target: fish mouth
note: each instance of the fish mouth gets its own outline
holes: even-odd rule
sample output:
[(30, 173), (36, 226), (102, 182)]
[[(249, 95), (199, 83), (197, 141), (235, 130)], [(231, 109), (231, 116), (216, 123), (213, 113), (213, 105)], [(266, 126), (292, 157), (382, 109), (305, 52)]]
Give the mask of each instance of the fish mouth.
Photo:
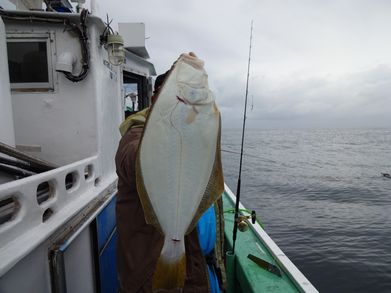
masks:
[(187, 99), (179, 97), (180, 96), (176, 96), (178, 101), (187, 105), (190, 105), (190, 103)]

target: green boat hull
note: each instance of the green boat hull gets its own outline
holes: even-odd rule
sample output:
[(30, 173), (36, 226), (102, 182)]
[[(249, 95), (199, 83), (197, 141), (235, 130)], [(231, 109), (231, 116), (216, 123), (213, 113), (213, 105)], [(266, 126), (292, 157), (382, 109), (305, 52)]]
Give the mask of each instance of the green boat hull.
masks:
[[(244, 233), (238, 230), (234, 256), (230, 255), (230, 251), (232, 250), (233, 240), (232, 236), (233, 232), (234, 216), (233, 210), (235, 206), (235, 197), (226, 185), (226, 189), (223, 194), (225, 229), (225, 241), (228, 254), (226, 261), (227, 268), (228, 292), (282, 292), (286, 293), (293, 292), (318, 292), (308, 280), (304, 276), (282, 252), (261, 227), (258, 223), (252, 224), (250, 219), (246, 221), (249, 227)], [(269, 263), (272, 268), (277, 267), (281, 274), (280, 276), (267, 270), (264, 265)], [(248, 258), (249, 254), (259, 258), (264, 266), (260, 266), (252, 260)], [(241, 209), (245, 208), (240, 204)]]

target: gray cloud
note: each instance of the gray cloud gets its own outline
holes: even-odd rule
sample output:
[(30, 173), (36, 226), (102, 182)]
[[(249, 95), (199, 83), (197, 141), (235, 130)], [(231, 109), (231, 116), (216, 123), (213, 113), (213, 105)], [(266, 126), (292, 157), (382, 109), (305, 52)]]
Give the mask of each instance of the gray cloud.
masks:
[[(285, 126), (302, 127), (309, 127), (313, 126), (320, 127), (391, 127), (391, 119), (389, 115), (391, 107), (391, 67), (384, 65), (380, 65), (365, 71), (336, 76), (328, 76), (321, 78), (313, 78), (303, 79), (293, 76), (282, 80), (264, 80), (254, 85), (253, 89), (256, 94), (254, 98), (254, 110), (249, 115), (249, 124), (254, 127), (278, 127), (282, 124), (290, 123)], [(275, 122), (279, 120), (283, 122)]]
[(228, 1), (216, 0), (183, 1), (175, 0), (167, 1), (151, 0), (128, 3), (123, 1), (114, 0), (101, 2), (101, 12), (108, 12), (115, 22), (146, 22), (146, 44), (158, 72), (165, 72), (181, 52), (193, 51), (205, 60), (211, 87), (214, 91), (222, 113), (225, 127), (240, 127), (243, 110), (248, 52), (250, 21), (254, 20), (254, 35), (249, 100), (254, 100), (254, 109), (248, 115), (248, 126), (253, 127), (391, 127), (391, 120), (388, 116), (391, 106), (390, 98), (391, 34), (390, 1), (350, 0), (311, 1), (277, 0), (270, 1), (248, 0)]

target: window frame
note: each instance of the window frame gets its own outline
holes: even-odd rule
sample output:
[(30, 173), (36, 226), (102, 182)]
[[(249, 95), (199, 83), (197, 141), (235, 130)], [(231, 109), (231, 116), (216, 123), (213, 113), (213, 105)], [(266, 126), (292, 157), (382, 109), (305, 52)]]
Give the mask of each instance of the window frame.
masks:
[(35, 82), (13, 83), (10, 80), (10, 86), (12, 91), (27, 92), (34, 92), (41, 91), (39, 92), (55, 91), (55, 83), (54, 79), (55, 77), (53, 63), (54, 65), (54, 59), (56, 54), (54, 50), (55, 48), (54, 39), (54, 33), (52, 32), (33, 33), (25, 32), (9, 32), (6, 37), (7, 44), (11, 42), (13, 43), (32, 42), (46, 42), (47, 55), (48, 77), (48, 82)]

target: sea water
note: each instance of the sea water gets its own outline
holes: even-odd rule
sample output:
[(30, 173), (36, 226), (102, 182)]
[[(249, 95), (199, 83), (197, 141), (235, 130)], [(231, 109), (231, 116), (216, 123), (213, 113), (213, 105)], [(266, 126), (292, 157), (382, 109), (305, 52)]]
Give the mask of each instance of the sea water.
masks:
[[(267, 232), (284, 252), (320, 292), (391, 292), (391, 179), (383, 177), (381, 173), (391, 173), (391, 129), (309, 129), (293, 130), (251, 129), (246, 131), (242, 175), (241, 201), (249, 209), (255, 209)], [(241, 130), (223, 129), (222, 140), (222, 153), (225, 181), (235, 193), (238, 176)]]

